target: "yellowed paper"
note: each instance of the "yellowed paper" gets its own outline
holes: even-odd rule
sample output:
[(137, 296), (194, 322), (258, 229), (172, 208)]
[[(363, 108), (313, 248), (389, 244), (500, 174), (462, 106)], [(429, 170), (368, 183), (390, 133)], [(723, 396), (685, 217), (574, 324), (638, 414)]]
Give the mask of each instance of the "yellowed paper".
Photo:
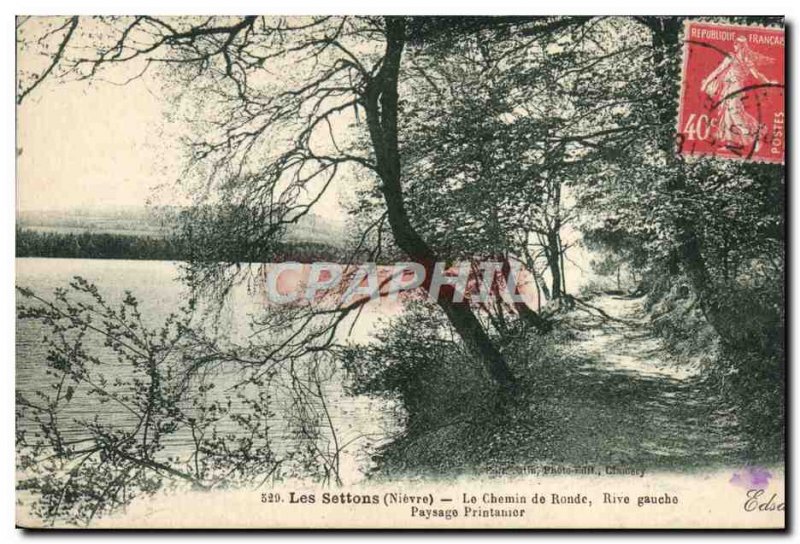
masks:
[(784, 529), (786, 522), (784, 393), (785, 221), (783, 18), (776, 17), (159, 17), (19, 17), (17, 21), (16, 439), (17, 525), (24, 528)]

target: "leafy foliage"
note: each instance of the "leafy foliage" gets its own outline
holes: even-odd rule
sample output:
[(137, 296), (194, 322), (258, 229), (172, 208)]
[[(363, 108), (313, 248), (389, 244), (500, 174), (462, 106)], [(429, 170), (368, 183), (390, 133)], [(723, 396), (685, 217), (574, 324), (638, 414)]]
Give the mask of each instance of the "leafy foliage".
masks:
[[(51, 302), (24, 288), (17, 288), (22, 301), (18, 308), (19, 320), (34, 320), (43, 326), (47, 355), (45, 359), (47, 382), (29, 394), (17, 394), (17, 438), (19, 489), (34, 493), (33, 511), (45, 520), (68, 519), (82, 524), (130, 503), (135, 498), (175, 486), (205, 489), (231, 485), (271, 474), (279, 464), (273, 451), (269, 434), (270, 404), (265, 392), (272, 376), (269, 372), (234, 393), (214, 394), (213, 370), (224, 361), (224, 355), (210, 351), (208, 341), (192, 325), (195, 303), (191, 301), (157, 327), (149, 327), (139, 308), (139, 301), (130, 293), (116, 306), (108, 302), (94, 285), (77, 276), (67, 289), (56, 289)], [(170, 444), (177, 439), (192, 445), (178, 455)], [(235, 427), (241, 432), (221, 431)]]

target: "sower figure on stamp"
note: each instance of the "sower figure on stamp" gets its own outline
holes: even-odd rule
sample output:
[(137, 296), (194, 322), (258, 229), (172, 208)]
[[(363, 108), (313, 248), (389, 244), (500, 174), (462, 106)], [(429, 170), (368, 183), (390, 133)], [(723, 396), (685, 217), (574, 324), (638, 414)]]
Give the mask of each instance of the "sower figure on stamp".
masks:
[(758, 70), (757, 65), (773, 63), (773, 59), (749, 49), (746, 36), (739, 36), (735, 41), (733, 54), (729, 54), (702, 82), (701, 90), (710, 96), (719, 107), (717, 115), (716, 131), (717, 139), (722, 145), (732, 148), (740, 149), (754, 145), (758, 149), (759, 122), (746, 110), (744, 100), (745, 95), (741, 92), (750, 76), (763, 83), (777, 83), (770, 80)]

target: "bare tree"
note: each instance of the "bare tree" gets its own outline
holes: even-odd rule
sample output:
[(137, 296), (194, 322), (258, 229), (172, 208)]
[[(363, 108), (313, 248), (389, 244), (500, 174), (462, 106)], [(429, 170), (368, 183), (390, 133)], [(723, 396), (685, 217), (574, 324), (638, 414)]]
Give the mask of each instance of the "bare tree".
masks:
[[(400, 112), (398, 86), (404, 71), (404, 54), (409, 47), (455, 37), (481, 27), (501, 25), (531, 34), (574, 22), (490, 18), (442, 19), (395, 17), (322, 17), (295, 19), (257, 17), (159, 18), (144, 16), (53, 20), (19, 19), (17, 44), (21, 49), (36, 48), (43, 57), (40, 71), (20, 74), (18, 93), (20, 103), (47, 78), (84, 79), (109, 76), (116, 64), (131, 63), (140, 68), (137, 78), (155, 66), (172, 82), (186, 89), (204, 109), (188, 147), (186, 178), (201, 179), (207, 196), (249, 211), (252, 222), (231, 223), (241, 239), (264, 245), (280, 236), (286, 226), (306, 215), (348, 167), (364, 168), (374, 176), (384, 201), (387, 221), (396, 245), (412, 260), (423, 264), (430, 273), (438, 256), (410, 221), (405, 205), (398, 123)], [(442, 297), (438, 302), (474, 356), (483, 362), (491, 378), (508, 390), (515, 380), (506, 362), (468, 305)], [(371, 147), (365, 150), (333, 127), (358, 123), (363, 111)]]

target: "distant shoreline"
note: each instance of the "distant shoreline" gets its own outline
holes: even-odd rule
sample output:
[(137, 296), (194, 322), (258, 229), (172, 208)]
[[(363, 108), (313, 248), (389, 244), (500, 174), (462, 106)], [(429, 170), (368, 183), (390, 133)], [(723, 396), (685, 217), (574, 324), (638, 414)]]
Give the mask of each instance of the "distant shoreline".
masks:
[[(160, 234), (147, 234), (111, 232), (98, 232), (56, 229), (43, 229), (23, 228), (18, 226), (16, 230), (16, 246), (15, 257), (20, 258), (53, 258), (113, 260), (166, 261), (178, 261), (187, 262), (192, 260), (192, 248), (183, 246), (179, 241)], [(286, 240), (277, 246), (265, 249), (258, 259), (253, 259), (253, 255), (243, 256), (238, 262), (283, 262), (292, 261), (304, 263), (319, 261), (338, 262), (344, 254), (341, 248), (322, 242)]]

